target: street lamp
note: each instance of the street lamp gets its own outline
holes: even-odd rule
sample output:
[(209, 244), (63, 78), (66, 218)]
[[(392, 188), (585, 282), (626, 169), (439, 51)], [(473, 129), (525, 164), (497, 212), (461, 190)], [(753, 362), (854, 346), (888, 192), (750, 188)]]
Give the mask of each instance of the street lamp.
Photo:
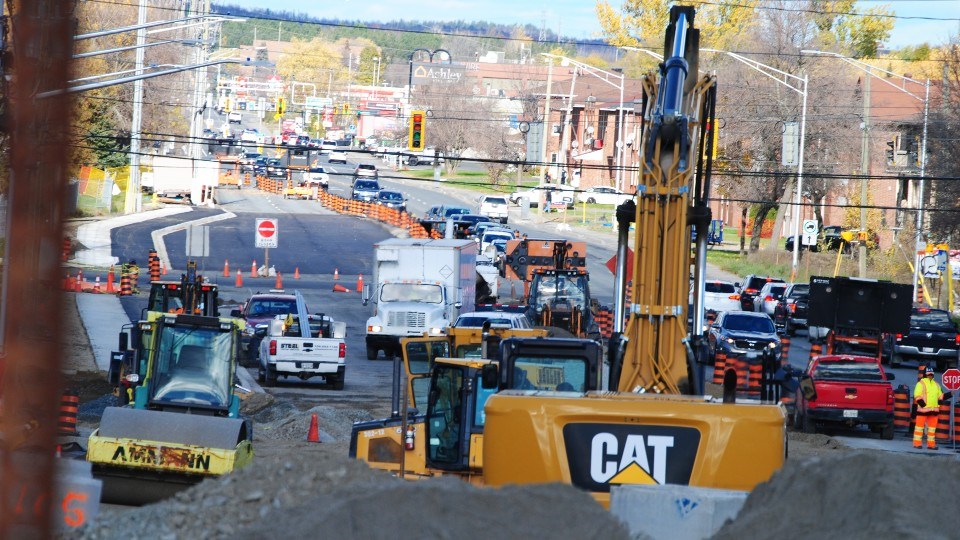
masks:
[[(923, 225), (925, 172), (927, 148), (929, 102), (930, 82), (929, 78), (924, 82), (879, 68), (862, 61), (847, 57), (837, 53), (826, 51), (804, 49), (799, 52), (804, 54), (830, 56), (840, 59), (866, 73), (870, 76), (906, 94), (923, 103), (924, 107), (923, 118), (923, 132), (920, 153), (920, 169), (915, 240), (913, 275), (914, 298), (917, 298), (917, 290), (920, 277), (919, 270), (919, 252), (923, 247), (922, 231)], [(903, 81), (925, 86), (925, 96), (921, 97), (909, 91), (874, 73), (876, 71)], [(861, 196), (861, 228), (866, 229), (864, 216), (865, 212), (866, 196)], [(865, 177), (862, 190), (866, 183)], [(865, 245), (860, 248), (865, 251)]]
[[(572, 64), (581, 70), (599, 79), (613, 87), (619, 89), (619, 103), (617, 113), (619, 127), (617, 136), (616, 153), (616, 170), (615, 181), (618, 189), (623, 190), (622, 179), (624, 139), (624, 98), (625, 74), (609, 72), (563, 56), (546, 53), (540, 54), (548, 58), (561, 60), (563, 66)], [(577, 72), (575, 69), (573, 81), (571, 84), (570, 101), (568, 108), (567, 122), (569, 122), (572, 109), (573, 87), (576, 80)], [(619, 80), (619, 85), (614, 81)]]
[[(700, 51), (722, 53), (742, 63), (802, 96), (802, 103), (797, 173), (797, 183), (795, 197), (793, 223), (793, 245), (791, 281), (795, 281), (798, 271), (800, 236), (800, 218), (802, 199), (807, 102), (808, 94), (808, 74), (800, 77), (732, 52), (713, 49), (704, 48)], [(802, 89), (798, 86), (802, 84)]]

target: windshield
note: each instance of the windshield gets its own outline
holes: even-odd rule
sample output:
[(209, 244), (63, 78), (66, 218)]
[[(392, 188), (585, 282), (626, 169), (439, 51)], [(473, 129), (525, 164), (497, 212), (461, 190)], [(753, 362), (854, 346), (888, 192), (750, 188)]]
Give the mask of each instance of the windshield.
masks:
[(483, 243), (487, 243), (492, 242), (495, 240), (500, 240), (507, 241), (513, 239), (514, 237), (511, 233), (497, 232), (490, 232), (484, 234), (483, 239)]
[(914, 312), (911, 317), (911, 327), (920, 328), (942, 328), (952, 332), (955, 328), (946, 311), (927, 311), (925, 312)]
[(821, 380), (854, 381), (884, 381), (879, 365), (873, 362), (861, 362), (849, 360), (839, 360), (841, 361), (820, 362), (811, 375), (814, 379)]
[(380, 300), (386, 302), (400, 302), (398, 301), (433, 303), (442, 303), (443, 299), (442, 289), (439, 285), (408, 283), (387, 283), (382, 286)]
[(293, 313), (297, 313), (296, 301), (292, 299), (252, 299), (246, 314), (253, 317), (272, 317), (276, 315), (284, 315)]
[(234, 346), (231, 333), (221, 331), (217, 328), (177, 327), (163, 327), (155, 357), (152, 400), (219, 407), (227, 407), (230, 401), (232, 381), (231, 362)]
[(505, 325), (510, 327), (514, 327), (513, 321), (507, 318), (497, 317), (471, 316), (460, 316), (457, 320), (455, 324), (456, 327), (462, 327), (479, 328), (483, 326), (484, 322), (490, 321), (491, 325)]
[(587, 365), (585, 360), (581, 358), (518, 357), (514, 361), (514, 372), (512, 388), (557, 391), (569, 391), (582, 392), (586, 391), (587, 375)]
[(464, 214), (468, 214), (470, 211), (468, 208), (454, 207), (445, 209), (444, 214), (445, 217), (448, 217), (456, 215)]
[(784, 286), (782, 287), (771, 287), (768, 294), (775, 299), (779, 299), (783, 297), (782, 296), (787, 287)]
[(382, 191), (379, 193), (379, 197), (381, 200), (394, 201), (402, 201), (403, 199), (402, 195), (398, 192), (386, 192)]
[(809, 284), (797, 284), (792, 288), (790, 293), (790, 297), (794, 297), (807, 296), (809, 295)]
[(354, 189), (358, 190), (373, 191), (379, 191), (380, 187), (376, 182), (372, 181), (358, 181), (355, 185)]
[(767, 317), (739, 316), (727, 316), (724, 320), (723, 324), (726, 329), (734, 331), (758, 332), (763, 333), (774, 333), (774, 329), (772, 321)]
[(764, 285), (769, 282), (776, 282), (783, 283), (782, 279), (775, 278), (753, 277), (748, 282), (745, 288), (748, 289), (754, 289), (758, 291), (763, 288)]
[(487, 197), (484, 201), (485, 204), (493, 204), (506, 205), (506, 201), (504, 198), (500, 197)]
[(539, 306), (546, 304), (553, 310), (557, 309), (570, 310), (575, 307), (582, 310), (586, 307), (585, 294), (585, 280), (583, 276), (548, 276), (542, 277), (539, 281), (537, 288), (538, 297), (537, 302)]

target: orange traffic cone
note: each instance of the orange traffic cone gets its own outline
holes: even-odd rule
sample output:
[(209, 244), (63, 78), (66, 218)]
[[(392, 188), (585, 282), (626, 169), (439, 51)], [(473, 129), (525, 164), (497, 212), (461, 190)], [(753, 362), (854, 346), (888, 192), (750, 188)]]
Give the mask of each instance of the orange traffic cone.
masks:
[(356, 291), (358, 292), (362, 292), (363, 288), (363, 278), (362, 274), (359, 274), (358, 278)]
[(97, 274), (94, 286), (94, 292), (99, 293), (101, 292), (101, 282), (99, 274), (98, 276)]
[(114, 274), (115, 270), (112, 265), (109, 270), (107, 275), (106, 292), (110, 294), (116, 293), (115, 282), (115, 278)]
[(294, 279), (300, 279), (300, 275), (299, 268), (295, 266)]
[(253, 278), (257, 277), (257, 269), (256, 260), (253, 260), (251, 267), (251, 270), (250, 277)]
[(333, 292), (345, 292), (347, 293), (352, 292), (349, 289), (339, 284), (334, 284), (333, 287)]
[(307, 437), (307, 442), (320, 443), (319, 435), (318, 420), (317, 414), (313, 413), (311, 416), (311, 421)]
[(237, 271), (235, 285), (236, 288), (239, 288), (243, 286), (243, 282), (242, 273), (239, 269)]
[(283, 289), (282, 276), (280, 272), (276, 273), (275, 289)]
[(339, 280), (339, 273), (337, 268), (336, 267), (334, 273), (333, 277), (334, 281)]
[(75, 292), (82, 292), (83, 285), (85, 281), (84, 280), (82, 269), (80, 269), (77, 276), (75, 286)]
[(225, 260), (225, 262), (223, 272), (223, 277), (229, 277), (230, 274), (229, 269), (229, 265), (228, 260)]

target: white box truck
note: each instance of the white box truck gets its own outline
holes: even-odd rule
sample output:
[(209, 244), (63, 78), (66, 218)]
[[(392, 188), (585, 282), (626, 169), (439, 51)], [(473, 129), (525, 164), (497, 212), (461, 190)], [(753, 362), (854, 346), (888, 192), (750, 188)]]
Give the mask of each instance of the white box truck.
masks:
[(473, 240), (437, 239), (403, 239), (391, 238), (375, 244), (374, 270), (373, 283), (365, 286), (363, 293), (363, 304), (373, 301), (374, 312), (367, 322), (366, 344), (367, 358), (374, 361), (381, 350), (389, 357), (399, 353), (399, 339), (406, 337), (422, 337), (424, 333), (442, 335), (461, 313), (473, 311), (475, 302), (477, 245)]

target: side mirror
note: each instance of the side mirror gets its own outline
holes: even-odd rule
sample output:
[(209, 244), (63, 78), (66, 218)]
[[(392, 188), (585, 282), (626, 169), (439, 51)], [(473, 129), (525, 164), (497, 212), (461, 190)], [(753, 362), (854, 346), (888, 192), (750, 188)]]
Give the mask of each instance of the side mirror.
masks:
[(371, 298), (371, 287), (369, 283), (365, 283), (362, 290), (362, 305), (367, 306)]
[(736, 282), (734, 283), (735, 287), (739, 289), (741, 287), (741, 283), (740, 282)]
[(497, 389), (499, 382), (499, 371), (496, 364), (487, 364), (482, 367), (481, 372), (481, 385), (483, 389)]
[(129, 334), (126, 332), (121, 332), (119, 335), (118, 351), (122, 352), (129, 350)]
[(817, 399), (817, 394), (812, 377), (809, 374), (802, 376), (800, 383), (800, 390), (804, 398), (808, 401), (813, 401)]

